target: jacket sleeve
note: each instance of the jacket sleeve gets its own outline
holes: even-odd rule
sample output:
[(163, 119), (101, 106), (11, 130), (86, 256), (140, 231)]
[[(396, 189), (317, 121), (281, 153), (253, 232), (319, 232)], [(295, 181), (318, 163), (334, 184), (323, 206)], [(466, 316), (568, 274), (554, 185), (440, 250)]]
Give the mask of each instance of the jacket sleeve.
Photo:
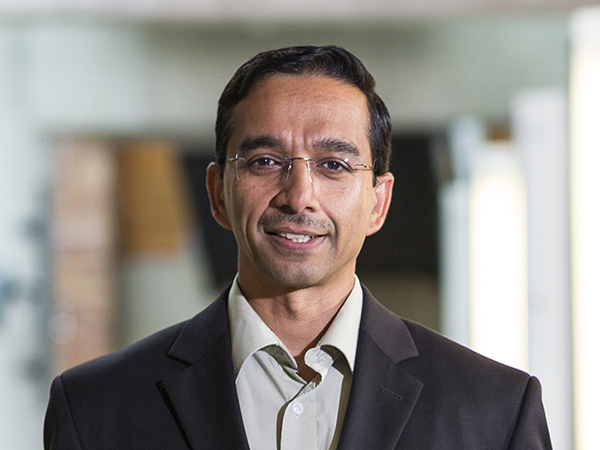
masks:
[(69, 406), (62, 378), (59, 375), (53, 382), (51, 387), (49, 404), (46, 413), (44, 424), (44, 450), (81, 450), (82, 449)]
[(521, 406), (512, 435), (508, 446), (508, 450), (551, 450), (552, 448), (541, 395), (541, 386), (539, 382), (535, 377), (531, 377), (527, 385), (523, 398)]

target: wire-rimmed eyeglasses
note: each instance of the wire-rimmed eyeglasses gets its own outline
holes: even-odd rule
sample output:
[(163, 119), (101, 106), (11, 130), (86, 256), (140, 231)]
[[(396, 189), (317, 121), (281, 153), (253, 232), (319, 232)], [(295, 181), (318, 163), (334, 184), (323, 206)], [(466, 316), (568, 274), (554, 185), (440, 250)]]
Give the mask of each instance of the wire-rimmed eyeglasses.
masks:
[(271, 154), (261, 153), (245, 157), (238, 155), (225, 161), (235, 163), (236, 177), (239, 180), (246, 177), (259, 178), (267, 182), (278, 183), (283, 183), (287, 181), (292, 168), (293, 160), (305, 161), (310, 181), (313, 182), (313, 177), (330, 185), (344, 186), (355, 182), (357, 173), (361, 171), (373, 171), (372, 167), (364, 163), (360, 156), (344, 156), (328, 154), (311, 158), (307, 157), (299, 157), (279, 156)]

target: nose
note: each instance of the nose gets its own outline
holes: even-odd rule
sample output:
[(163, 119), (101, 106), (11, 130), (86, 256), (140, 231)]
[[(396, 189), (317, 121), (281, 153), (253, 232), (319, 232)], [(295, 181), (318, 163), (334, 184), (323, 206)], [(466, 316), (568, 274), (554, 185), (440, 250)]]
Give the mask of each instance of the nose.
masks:
[(296, 160), (300, 161), (304, 161), (308, 174), (309, 180), (312, 184), (312, 175), (311, 170), (312, 172), (311, 164), (310, 164), (312, 160), (310, 158), (300, 157), (294, 157), (289, 159), (289, 164), (286, 171), (285, 178), (286, 183), (288, 179), (291, 171), (293, 167), (293, 162)]
[(314, 210), (317, 208), (318, 204), (315, 194), (311, 171), (310, 163), (308, 159), (300, 157), (295, 157), (290, 161), (290, 165), (286, 173), (279, 193), (275, 198), (275, 205), (280, 208), (286, 208), (295, 214), (299, 213), (307, 209)]

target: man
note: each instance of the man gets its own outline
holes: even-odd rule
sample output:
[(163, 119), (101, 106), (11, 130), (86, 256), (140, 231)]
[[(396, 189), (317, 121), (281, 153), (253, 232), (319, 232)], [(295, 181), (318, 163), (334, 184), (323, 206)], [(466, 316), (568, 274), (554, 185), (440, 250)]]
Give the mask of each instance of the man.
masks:
[(212, 305), (192, 319), (157, 333), (131, 347), (67, 371), (54, 381), (45, 424), (46, 449), (419, 449), (551, 449), (537, 379), (484, 358), (415, 323), (399, 318), (379, 305), (354, 276), (356, 260), (365, 237), (381, 229), (390, 205), (393, 177), (388, 171), (390, 148), (390, 116), (374, 89), (374, 80), (359, 60), (343, 49), (332, 47), (296, 47), (261, 53), (239, 68), (220, 98), (216, 127), (217, 162), (208, 167), (207, 183), (214, 219), (234, 233), (239, 249), (237, 277)]

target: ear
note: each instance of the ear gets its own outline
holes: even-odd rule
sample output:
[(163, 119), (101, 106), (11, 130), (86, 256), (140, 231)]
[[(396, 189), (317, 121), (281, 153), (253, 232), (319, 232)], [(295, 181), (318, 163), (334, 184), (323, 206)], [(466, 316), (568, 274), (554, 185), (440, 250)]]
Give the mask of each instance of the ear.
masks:
[(371, 213), (369, 225), (367, 232), (367, 236), (371, 235), (378, 231), (383, 226), (388, 212), (391, 201), (394, 178), (391, 173), (387, 172), (377, 178), (377, 184), (374, 188), (374, 204)]
[(212, 214), (216, 221), (222, 226), (227, 229), (231, 229), (230, 224), (225, 206), (223, 186), (223, 179), (221, 175), (221, 166), (213, 162), (207, 167), (206, 185), (210, 201)]

